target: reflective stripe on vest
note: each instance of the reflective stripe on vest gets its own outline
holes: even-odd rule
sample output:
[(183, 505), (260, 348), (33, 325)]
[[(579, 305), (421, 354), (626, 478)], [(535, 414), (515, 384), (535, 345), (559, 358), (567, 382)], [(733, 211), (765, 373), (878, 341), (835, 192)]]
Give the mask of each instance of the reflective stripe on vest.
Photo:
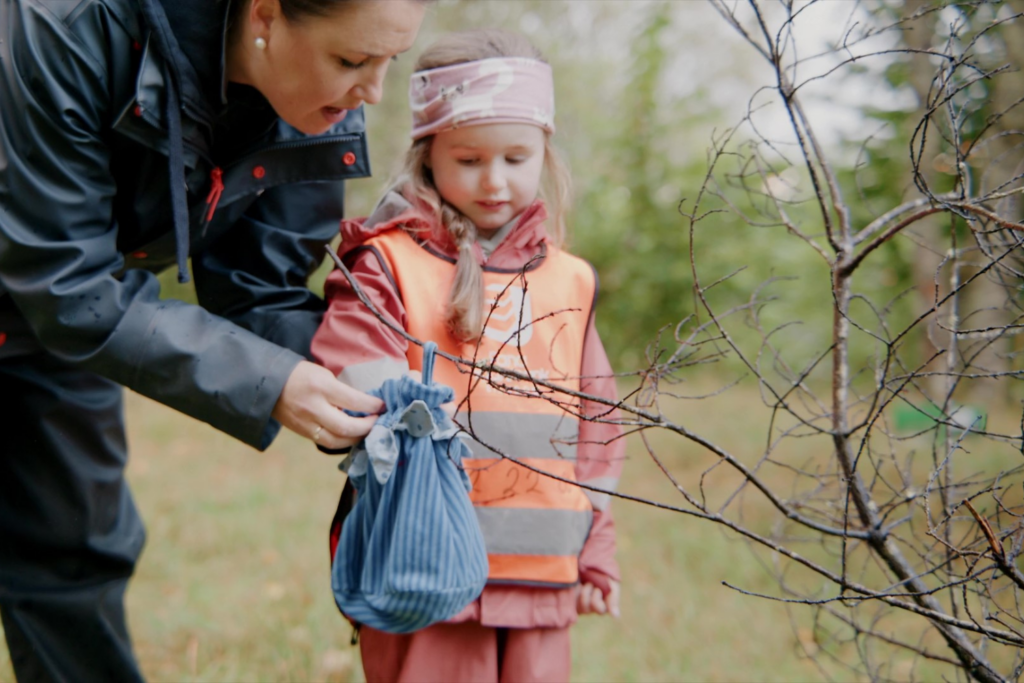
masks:
[[(591, 527), (593, 511), (587, 495), (574, 485), (550, 478), (500, 456), (506, 455), (536, 469), (575, 482), (578, 400), (526, 381), (461, 368), (438, 355), (433, 378), (454, 388), (461, 411), (456, 419), (476, 436), (468, 442), (475, 457), (463, 461), (474, 487), (471, 493), (488, 549), (491, 582), (543, 585), (571, 585), (578, 581), (578, 557)], [(445, 325), (445, 310), (455, 271), (454, 261), (424, 248), (403, 230), (391, 230), (367, 241), (387, 265), (405, 307), (407, 332), (419, 339), (435, 341), (442, 352), (490, 363), (579, 391), (583, 344), (596, 287), (593, 269), (584, 261), (552, 247), (524, 273), (484, 270), (486, 326), (480, 342), (464, 344), (452, 339)], [(408, 354), (409, 367), (420, 370), (422, 364), (421, 348), (411, 344)]]

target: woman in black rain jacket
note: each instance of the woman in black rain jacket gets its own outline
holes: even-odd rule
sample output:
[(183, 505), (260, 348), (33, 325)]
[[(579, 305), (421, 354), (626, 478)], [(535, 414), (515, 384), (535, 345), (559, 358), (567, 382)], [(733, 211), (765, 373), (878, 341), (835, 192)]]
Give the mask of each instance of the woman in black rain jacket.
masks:
[[(0, 397), (0, 614), (18, 680), (139, 680), (123, 614), (123, 594), (145, 536), (122, 473), (126, 456), (120, 384), (201, 420), (261, 450), (268, 445), (282, 425), (328, 448), (343, 448), (368, 431), (373, 418), (348, 418), (339, 408), (376, 412), (380, 402), (339, 383), (329, 372), (305, 360), (324, 305), (305, 285), (342, 217), (343, 180), (369, 174), (361, 104), (377, 102), (388, 62), (412, 45), (425, 8), (414, 0), (0, 0)], [(171, 266), (186, 281), (189, 256), (199, 305), (160, 299), (156, 272)]]

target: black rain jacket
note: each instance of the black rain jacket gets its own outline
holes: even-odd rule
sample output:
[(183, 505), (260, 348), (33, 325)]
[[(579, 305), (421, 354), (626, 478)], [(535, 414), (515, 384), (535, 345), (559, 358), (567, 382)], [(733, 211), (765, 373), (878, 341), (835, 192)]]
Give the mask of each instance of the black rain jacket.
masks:
[[(223, 83), (227, 6), (225, 0), (0, 0), (0, 360), (44, 350), (193, 416), (259, 449), (267, 447), (280, 427), (269, 416), (290, 373), (305, 355), (325, 305), (305, 285), (343, 216), (343, 180), (370, 174), (361, 109), (322, 136), (306, 136), (283, 123), (254, 88)], [(199, 306), (160, 298), (156, 272), (177, 263), (182, 276), (189, 252)]]

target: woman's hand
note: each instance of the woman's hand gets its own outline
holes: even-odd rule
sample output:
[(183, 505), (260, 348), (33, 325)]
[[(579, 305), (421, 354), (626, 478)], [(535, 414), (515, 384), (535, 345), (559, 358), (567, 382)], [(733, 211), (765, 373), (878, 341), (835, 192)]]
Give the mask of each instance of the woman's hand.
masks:
[(609, 579), (610, 589), (606, 597), (601, 590), (592, 583), (584, 583), (577, 588), (577, 613), (581, 615), (593, 613), (598, 614), (610, 614), (617, 619), (620, 615), (619, 605), (620, 599), (620, 585), (618, 581)]
[[(330, 449), (346, 448), (359, 441), (370, 431), (384, 405), (382, 401), (359, 391), (339, 381), (326, 368), (307, 361), (301, 361), (290, 375), (272, 412), (272, 417), (292, 431)], [(342, 408), (370, 414), (366, 417), (353, 417), (343, 413)]]

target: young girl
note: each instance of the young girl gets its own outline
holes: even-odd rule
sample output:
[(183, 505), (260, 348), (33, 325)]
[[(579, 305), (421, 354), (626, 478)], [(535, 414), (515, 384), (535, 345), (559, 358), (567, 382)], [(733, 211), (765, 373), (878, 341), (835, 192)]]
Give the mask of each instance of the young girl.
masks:
[[(421, 55), (410, 85), (414, 140), (399, 181), (366, 220), (343, 222), (341, 255), (365, 294), (391, 323), (453, 355), (486, 361), (592, 395), (615, 398), (612, 372), (592, 320), (597, 278), (589, 265), (559, 249), (570, 182), (552, 147), (554, 103), (551, 69), (531, 44), (517, 34), (488, 30), (450, 35)], [(456, 420), (477, 438), (469, 442), (474, 456), (463, 461), (474, 487), (471, 495), (488, 549), (489, 578), (482, 595), (451, 620), (408, 635), (392, 635), (363, 626), (359, 636), (367, 681), (567, 681), (570, 673), (569, 627), (580, 613), (618, 614), (619, 572), (614, 558), (615, 538), (608, 497), (547, 477), (500, 456), (507, 455), (538, 470), (605, 489), (614, 487), (621, 469), (623, 448), (620, 427), (579, 416), (611, 420), (618, 414), (606, 407), (494, 374), (473, 376), (438, 356), (433, 380), (454, 387), (459, 405)], [(366, 390), (421, 367), (421, 347), (408, 342), (361, 303), (343, 273), (334, 271), (325, 285), (330, 307), (312, 344), (315, 357), (350, 385)], [(552, 217), (538, 193), (546, 170)]]

